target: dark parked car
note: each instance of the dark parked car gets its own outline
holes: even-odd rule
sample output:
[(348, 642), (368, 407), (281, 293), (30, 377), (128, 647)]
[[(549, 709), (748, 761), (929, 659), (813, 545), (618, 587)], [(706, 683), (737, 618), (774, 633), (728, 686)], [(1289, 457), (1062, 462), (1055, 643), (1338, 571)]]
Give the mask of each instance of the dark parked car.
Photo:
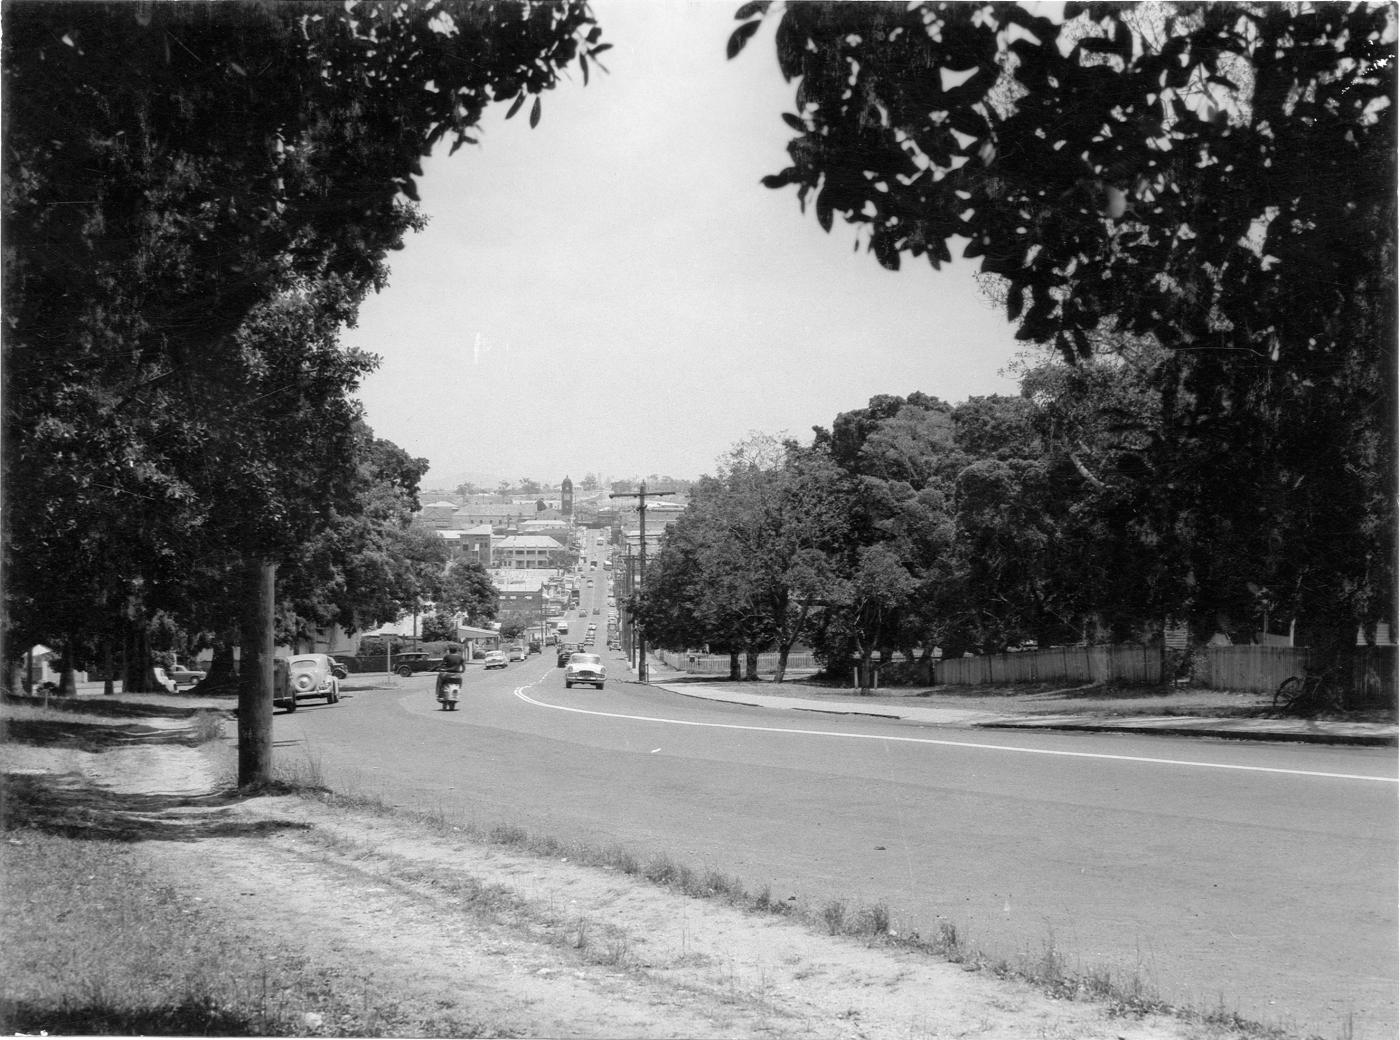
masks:
[(557, 667), (565, 667), (571, 655), (579, 651), (580, 647), (579, 644), (569, 643), (559, 645), (557, 653)]
[(409, 651), (395, 655), (393, 662), (395, 674), (403, 677), (407, 677), (419, 672), (430, 671), (436, 671), (442, 663), (442, 658), (433, 656), (426, 651)]

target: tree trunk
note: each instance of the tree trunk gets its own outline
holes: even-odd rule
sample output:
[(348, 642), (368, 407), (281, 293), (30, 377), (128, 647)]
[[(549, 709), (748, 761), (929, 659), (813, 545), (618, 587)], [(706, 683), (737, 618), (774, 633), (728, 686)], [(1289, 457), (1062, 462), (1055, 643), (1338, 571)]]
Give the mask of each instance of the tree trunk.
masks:
[(783, 682), (790, 650), (790, 645), (784, 645), (779, 647), (778, 651), (775, 676), (773, 682), (778, 683)]
[(745, 649), (745, 681), (758, 681), (759, 677), (758, 670), (758, 659), (759, 655), (757, 650)]
[(260, 560), (247, 565), (242, 600), (240, 643), (238, 733), (239, 787), (269, 783), (272, 777), (273, 654), (276, 564)]
[(234, 662), (233, 643), (228, 639), (221, 639), (215, 644), (210, 668), (205, 677), (192, 691), (202, 694), (227, 695), (237, 694), (238, 685), (238, 672)]
[(76, 679), (73, 650), (74, 640), (71, 636), (65, 640), (61, 656), (59, 687), (59, 695), (64, 696), (76, 696)]
[(109, 635), (103, 638), (103, 661), (104, 677), (103, 696), (114, 696), (115, 690), (113, 669), (114, 667), (113, 638)]
[(123, 672), (123, 691), (147, 693), (168, 691), (156, 680), (144, 609), (140, 603), (133, 603), (127, 621), (127, 651), (125, 656)]
[(873, 653), (872, 648), (860, 647), (860, 659), (858, 668), (859, 678), (859, 692), (861, 696), (869, 696), (872, 692), (872, 669), (871, 665)]
[(730, 667), (729, 676), (730, 681), (740, 681), (742, 676), (740, 661), (740, 657), (738, 651), (731, 651), (729, 654)]

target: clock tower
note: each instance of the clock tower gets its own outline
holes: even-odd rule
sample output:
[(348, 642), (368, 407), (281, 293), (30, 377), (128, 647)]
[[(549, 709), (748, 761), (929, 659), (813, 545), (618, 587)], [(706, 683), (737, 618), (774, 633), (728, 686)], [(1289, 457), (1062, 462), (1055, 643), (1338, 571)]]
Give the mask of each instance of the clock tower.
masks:
[(567, 475), (563, 480), (561, 486), (561, 511), (565, 517), (571, 517), (573, 514), (573, 483)]

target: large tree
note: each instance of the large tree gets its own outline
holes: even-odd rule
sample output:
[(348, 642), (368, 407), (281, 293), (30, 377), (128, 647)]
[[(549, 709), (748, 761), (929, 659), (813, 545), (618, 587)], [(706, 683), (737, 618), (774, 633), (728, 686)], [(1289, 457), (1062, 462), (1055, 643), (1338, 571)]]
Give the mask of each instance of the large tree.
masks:
[[(798, 84), (789, 167), (764, 179), (771, 188), (793, 185), (827, 231), (839, 215), (888, 269), (909, 254), (940, 266), (956, 244), (1004, 283), (1007, 313), (1022, 338), (1055, 346), (1068, 358), (1091, 355), (1094, 332), (1110, 326), (1126, 339), (1150, 336), (1172, 353), (1155, 371), (1162, 431), (1146, 461), (1158, 489), (1153, 520), (1189, 594), (1182, 608), (1202, 631), (1222, 612), (1269, 605), (1292, 612), (1325, 660), (1337, 662), (1361, 626), (1395, 618), (1395, 125), (1395, 8), (1384, 4), (1066, 4), (1058, 21), (1015, 3), (929, 3), (788, 3), (775, 31), (779, 68)], [(741, 8), (731, 56), (753, 35), (767, 2)]]
[(485, 568), (479, 562), (459, 560), (451, 563), (443, 580), (438, 605), (450, 612), (464, 614), (467, 624), (474, 626), (483, 626), (496, 618), (499, 607), (499, 593)]
[[(540, 119), (539, 93), (555, 85), (562, 66), (603, 49), (586, 5), (424, 1), (420, 3), (282, 4), (121, 4), (17, 3), (4, 7), (5, 167), (5, 480), (26, 494), (5, 497), (7, 655), (47, 629), (64, 635), (91, 620), (92, 609), (132, 612), (151, 588), (178, 582), (183, 561), (217, 543), (210, 518), (251, 516), (247, 526), (223, 525), (230, 561), (243, 560), (246, 594), (240, 722), (240, 780), (263, 780), (270, 769), (272, 571), (301, 544), (303, 507), (318, 513), (339, 500), (334, 473), (299, 474), (277, 429), (261, 427), (289, 379), (298, 395), (321, 383), (328, 408), (345, 399), (359, 373), (333, 350), (301, 353), (301, 334), (288, 334), (281, 359), (260, 351), (241, 331), (259, 307), (310, 304), (309, 331), (352, 322), (359, 301), (386, 278), (385, 257), (419, 221), (413, 209), (421, 158), (446, 137), (462, 146), (489, 102), (508, 99)], [(64, 573), (68, 600), (47, 588)]]

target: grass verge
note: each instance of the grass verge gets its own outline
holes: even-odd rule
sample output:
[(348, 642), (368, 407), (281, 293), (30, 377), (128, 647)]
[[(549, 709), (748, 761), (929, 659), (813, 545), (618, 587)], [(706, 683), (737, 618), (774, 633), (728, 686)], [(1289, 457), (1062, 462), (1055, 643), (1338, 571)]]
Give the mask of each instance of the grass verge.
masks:
[(143, 870), (129, 846), (115, 842), (74, 840), (27, 830), (9, 831), (0, 850), (6, 892), (0, 915), (0, 974), (4, 979), (0, 1005), (0, 1029), (7, 1033), (112, 1035), (417, 1036), (497, 1036), (499, 1028), (454, 1017), (426, 1017), (375, 986), (374, 980), (343, 969), (320, 967), (214, 916)]
[[(776, 900), (768, 886), (751, 893), (739, 878), (708, 869), (696, 869), (660, 852), (645, 857), (619, 846), (599, 847), (533, 834), (511, 823), (484, 827), (434, 811), (416, 811), (388, 805), (374, 797), (327, 791), (316, 783), (302, 793), (348, 810), (406, 819), (453, 839), (498, 845), (537, 856), (616, 871), (696, 899), (717, 900), (746, 912), (792, 919), (817, 932), (923, 954), (1002, 978), (1025, 982), (1058, 999), (1091, 1000), (1105, 1005), (1111, 1014), (1135, 1017), (1158, 1014), (1228, 1030), (1239, 1036), (1276, 1040), (1289, 1036), (1285, 1031), (1243, 1018), (1222, 1006), (1204, 1008), (1169, 1004), (1158, 995), (1141, 964), (1125, 968), (1097, 964), (1073, 965), (1049, 937), (1040, 949), (1008, 958), (981, 950), (951, 921), (939, 920), (937, 936), (922, 936), (916, 931), (896, 931), (890, 907), (884, 903), (867, 904), (838, 899), (815, 905), (794, 897)], [(608, 927), (605, 944), (594, 938), (598, 925), (584, 917), (557, 923), (552, 940), (586, 954), (588, 960), (623, 965), (627, 958), (626, 939)], [(507, 893), (483, 893), (486, 902), (501, 910), (512, 902)]]

